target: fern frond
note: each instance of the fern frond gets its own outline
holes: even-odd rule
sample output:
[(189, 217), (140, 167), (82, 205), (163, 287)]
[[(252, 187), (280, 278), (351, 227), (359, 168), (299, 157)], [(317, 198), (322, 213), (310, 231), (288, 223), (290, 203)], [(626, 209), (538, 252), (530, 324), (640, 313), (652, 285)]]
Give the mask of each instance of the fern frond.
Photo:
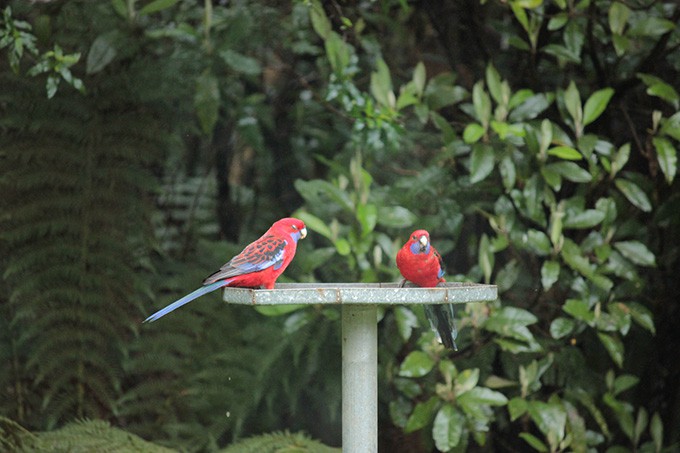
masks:
[(280, 432), (269, 433), (249, 438), (238, 442), (226, 448), (219, 451), (219, 453), (274, 453), (291, 451), (302, 453), (306, 452), (313, 453), (340, 453), (342, 449), (330, 447), (310, 438), (302, 433), (290, 433), (286, 431)]

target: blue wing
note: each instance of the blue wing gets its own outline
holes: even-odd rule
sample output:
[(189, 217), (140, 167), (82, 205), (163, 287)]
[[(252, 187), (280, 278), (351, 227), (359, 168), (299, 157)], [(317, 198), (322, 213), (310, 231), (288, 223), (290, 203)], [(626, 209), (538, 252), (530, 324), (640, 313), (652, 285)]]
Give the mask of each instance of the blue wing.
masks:
[(441, 342), (447, 347), (455, 351), (458, 350), (455, 340), (457, 337), (457, 330), (455, 324), (454, 304), (442, 304), (432, 305), (426, 304), (424, 307), (426, 316), (432, 328), (436, 333), (439, 340)]
[(216, 272), (211, 275), (204, 280), (204, 284), (210, 283), (244, 274), (261, 271), (273, 266), (276, 270), (283, 264), (284, 258), (285, 248), (288, 243), (286, 240), (269, 234), (248, 245), (242, 252), (233, 258)]
[(228, 284), (230, 280), (221, 280), (202, 287), (163, 308), (145, 319), (144, 323), (152, 322), (182, 306), (205, 294), (213, 291)]

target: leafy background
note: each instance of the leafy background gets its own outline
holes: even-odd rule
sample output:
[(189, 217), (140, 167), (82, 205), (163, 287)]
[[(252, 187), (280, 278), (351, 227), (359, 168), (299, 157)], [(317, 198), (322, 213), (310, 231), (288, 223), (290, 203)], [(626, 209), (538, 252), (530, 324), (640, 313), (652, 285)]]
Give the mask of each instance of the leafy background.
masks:
[(379, 348), (380, 447), (386, 451), (678, 451), (680, 430), (680, 366), (677, 361), (680, 199), (676, 174), (680, 125), (678, 4), (672, 1), (510, 0), (329, 2), (58, 0), (36, 3), (11, 1), (0, 18), (0, 361), (0, 444), (4, 449), (65, 451), (103, 438), (111, 450), (157, 446), (186, 451), (260, 451), (293, 448), (306, 452), (340, 444), (340, 351), (338, 310), (320, 307), (260, 310), (222, 306), (217, 295), (208, 296), (153, 325), (140, 325), (148, 314), (194, 288), (203, 277), (262, 233), (275, 219), (292, 214), (304, 219), (311, 231), (282, 282), (397, 281), (394, 255), (412, 229), (428, 228), (448, 267), (448, 280), (495, 283), (500, 300), (459, 309), (460, 351), (454, 354), (437, 344), (419, 309), (397, 307), (381, 312)]

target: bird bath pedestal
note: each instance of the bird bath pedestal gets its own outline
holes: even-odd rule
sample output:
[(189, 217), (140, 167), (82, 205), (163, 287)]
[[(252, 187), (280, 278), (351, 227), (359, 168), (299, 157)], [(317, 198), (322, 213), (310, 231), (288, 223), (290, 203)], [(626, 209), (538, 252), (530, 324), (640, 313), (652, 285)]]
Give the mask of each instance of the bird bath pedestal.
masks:
[(378, 453), (377, 439), (377, 309), (378, 305), (459, 304), (473, 302), (494, 301), (497, 297), (497, 286), (463, 283), (446, 283), (434, 288), (405, 287), (400, 288), (398, 283), (351, 284), (347, 283), (315, 284), (277, 284), (274, 290), (258, 290), (228, 287), (224, 289), (224, 299), (227, 303), (250, 305), (317, 304), (342, 305), (342, 435), (343, 451), (350, 453)]

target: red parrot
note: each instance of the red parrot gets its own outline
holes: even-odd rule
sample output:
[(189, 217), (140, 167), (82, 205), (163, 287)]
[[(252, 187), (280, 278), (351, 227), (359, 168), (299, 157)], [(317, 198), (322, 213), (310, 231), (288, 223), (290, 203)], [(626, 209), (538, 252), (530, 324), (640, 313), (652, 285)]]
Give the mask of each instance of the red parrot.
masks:
[(143, 322), (151, 322), (207, 293), (225, 286), (253, 288), (263, 287), (267, 289), (273, 289), (276, 280), (283, 272), (294, 257), (298, 240), (306, 237), (307, 233), (305, 225), (301, 220), (293, 218), (284, 218), (274, 223), (264, 235), (244, 248), (244, 250), (203, 281), (203, 286), (151, 315)]
[[(419, 229), (413, 232), (409, 239), (397, 253), (396, 263), (404, 279), (402, 287), (407, 280), (421, 287), (435, 287), (440, 282), (445, 282), (441, 255), (437, 251), (431, 244), (429, 234), (426, 230)], [(455, 325), (455, 317), (453, 304), (435, 305), (426, 304), (424, 307), (426, 315), (432, 328), (437, 334), (438, 339), (447, 347), (456, 351), (458, 350), (455, 340), (457, 336), (457, 331)]]

